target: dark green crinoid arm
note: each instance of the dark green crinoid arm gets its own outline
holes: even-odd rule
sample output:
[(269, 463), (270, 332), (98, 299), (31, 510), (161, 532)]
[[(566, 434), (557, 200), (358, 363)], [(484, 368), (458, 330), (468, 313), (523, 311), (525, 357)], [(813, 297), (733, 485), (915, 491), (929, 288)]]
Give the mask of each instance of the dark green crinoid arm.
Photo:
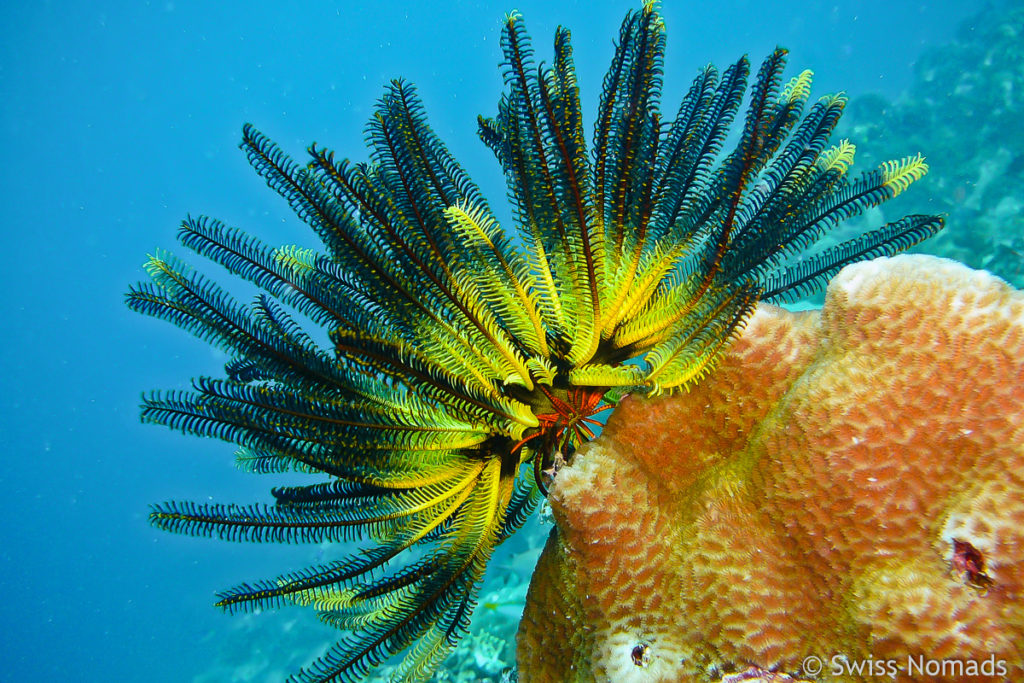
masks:
[[(430, 128), (412, 85), (397, 80), (388, 87), (367, 128), (369, 162), (336, 161), (332, 152), (312, 145), (307, 165), (299, 165), (249, 125), (241, 146), (254, 168), (320, 238), (322, 250), (269, 246), (209, 218), (186, 219), (179, 234), (182, 245), (255, 285), (262, 292), (248, 305), (170, 255), (158, 253), (146, 264), (152, 280), (129, 291), (128, 306), (178, 325), (230, 354), (223, 378), (196, 378), (191, 391), (151, 394), (144, 399), (143, 420), (236, 443), (240, 468), (259, 473), (294, 471), (318, 477), (307, 485), (273, 489), (273, 505), (162, 504), (152, 508), (152, 523), (168, 531), (251, 542), (361, 542), (361, 551), (345, 559), (222, 592), (219, 604), (232, 612), (291, 603), (306, 606), (349, 634), (293, 681), (356, 681), (392, 655), (403, 654), (396, 680), (424, 681), (465, 632), (492, 549), (520, 527), (537, 503), (549, 466), (591, 434), (595, 416), (628, 391), (669, 392), (704, 376), (759, 300), (788, 299), (818, 288), (845, 264), (904, 249), (942, 228), (939, 217), (912, 215), (829, 248), (811, 251), (839, 223), (904, 191), (928, 169), (919, 155), (849, 178), (854, 145), (829, 140), (845, 102), (835, 95), (810, 103), (810, 72), (784, 82), (785, 50), (775, 50), (753, 75), (745, 57), (720, 73), (711, 66), (700, 70), (671, 119), (660, 110), (666, 32), (652, 2), (626, 16), (603, 86), (590, 148), (584, 130), (569, 31), (558, 29), (551, 66), (537, 64), (521, 16), (506, 16), (502, 39), (505, 90), (493, 119), (480, 118), (480, 135), (503, 167), (521, 235), (505, 234), (478, 190)], [(738, 122), (735, 148), (724, 146)]]
[[(416, 680), (435, 666), (465, 630), (482, 574), (494, 546), (523, 521), (538, 498), (532, 478), (517, 477), (521, 459), (508, 447), (538, 424), (529, 407), (505, 394), (504, 383), (527, 377), (528, 344), (506, 331), (516, 324), (510, 307), (484, 298), (488, 288), (505, 288), (510, 276), (498, 267), (480, 268), (481, 281), (468, 272), (481, 250), (459, 236), (459, 220), (471, 227), (491, 222), (476, 189), (426, 125), (412, 88), (396, 81), (383, 100), (369, 128), (374, 160), (371, 165), (335, 164), (329, 154), (313, 148), (310, 166), (299, 167), (252, 127), (246, 127), (242, 146), (258, 171), (324, 239), (326, 253), (265, 246), (210, 219), (186, 220), (179, 235), (183, 244), (258, 285), (265, 292), (247, 307), (169, 255), (152, 256), (147, 267), (154, 281), (129, 292), (130, 307), (171, 321), (230, 353), (225, 379), (199, 378), (192, 391), (147, 396), (142, 419), (240, 444), (240, 461), (251, 471), (297, 470), (328, 475), (328, 482), (275, 491), (275, 506), (155, 505), (150, 518), (162, 529), (225, 539), (268, 542), (312, 542), (371, 539), (376, 545), (349, 560), (238, 588), (221, 595), (220, 605), (235, 611), (291, 602), (315, 607), (326, 621), (355, 631), (296, 680), (359, 680), (372, 665), (410, 647), (403, 670)], [(311, 323), (326, 329), (334, 346), (325, 349), (303, 328)], [(413, 565), (394, 561), (413, 545), (423, 552)]]
[[(493, 119), (480, 118), (480, 135), (503, 166), (527, 246), (546, 325), (564, 349), (570, 383), (582, 386), (638, 386), (655, 393), (684, 386), (703, 377), (758, 299), (787, 299), (820, 287), (846, 263), (903, 250), (942, 228), (941, 218), (914, 215), (807, 257), (807, 251), (840, 222), (899, 194), (928, 170), (920, 156), (886, 164), (854, 181), (846, 177), (855, 149), (845, 140), (832, 147), (829, 140), (846, 100), (830, 95), (809, 106), (810, 71), (784, 82), (785, 51), (779, 48), (763, 62), (752, 81), (746, 57), (719, 74), (712, 66), (700, 71), (671, 121), (664, 119), (660, 102), (665, 43), (664, 25), (651, 2), (624, 20), (612, 65), (605, 78), (590, 152), (585, 146), (567, 30), (557, 32), (553, 67), (536, 66), (521, 16), (507, 16), (503, 40), (506, 92)], [(723, 147), (743, 104), (748, 82), (750, 86), (737, 145), (730, 152)], [(644, 356), (643, 365), (622, 365), (627, 358)]]

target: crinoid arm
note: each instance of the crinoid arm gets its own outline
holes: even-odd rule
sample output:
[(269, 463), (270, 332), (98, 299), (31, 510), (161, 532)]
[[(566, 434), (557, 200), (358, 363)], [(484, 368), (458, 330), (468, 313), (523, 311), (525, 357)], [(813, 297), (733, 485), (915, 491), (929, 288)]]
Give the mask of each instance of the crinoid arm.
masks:
[[(581, 386), (641, 386), (653, 393), (687, 386), (703, 377), (759, 299), (785, 300), (820, 287), (846, 263), (899, 252), (942, 228), (941, 217), (911, 216), (810, 256), (806, 252), (841, 222), (899, 194), (928, 170), (921, 156), (885, 164), (853, 181), (846, 177), (855, 149), (845, 140), (832, 147), (829, 141), (846, 101), (843, 96), (827, 96), (809, 104), (812, 75), (808, 70), (784, 82), (785, 49), (774, 50), (751, 79), (749, 62), (744, 57), (720, 74), (711, 66), (700, 71), (670, 121), (660, 109), (666, 31), (652, 2), (624, 20), (611, 68), (606, 74), (590, 154), (585, 149), (568, 31), (556, 33), (554, 66), (536, 66), (521, 16), (507, 16), (503, 41), (506, 90), (494, 119), (480, 119), (480, 136), (502, 163), (540, 289), (541, 310), (559, 348), (568, 347), (569, 383)], [(729, 152), (723, 147), (745, 100), (748, 80), (750, 87), (737, 146)], [(643, 358), (638, 365), (622, 365), (629, 358)]]
[[(372, 164), (334, 163), (331, 154), (313, 147), (311, 164), (300, 167), (252, 127), (245, 128), (242, 146), (256, 170), (322, 238), (326, 252), (267, 247), (208, 218), (189, 219), (179, 232), (182, 243), (265, 290), (249, 307), (169, 255), (154, 255), (147, 267), (154, 281), (134, 288), (127, 297), (131, 308), (168, 320), (231, 354), (225, 379), (197, 379), (192, 392), (154, 394), (145, 399), (142, 419), (196, 434), (229, 440), (241, 445), (240, 464), (254, 472), (293, 469), (327, 475), (327, 482), (275, 491), (275, 506), (170, 504), (155, 506), (150, 517), (158, 527), (188, 534), (257, 542), (373, 541), (374, 545), (353, 558), (227, 591), (218, 604), (232, 611), (295, 603), (315, 607), (326, 621), (354, 631), (295, 680), (360, 680), (372, 666), (406, 649), (403, 670), (410, 681), (423, 679), (465, 630), (491, 549), (521, 523), (538, 498), (532, 477), (517, 477), (521, 463), (508, 447), (538, 423), (528, 406), (504, 394), (504, 385), (532, 386), (531, 359), (544, 346), (538, 323), (516, 303), (533, 301), (533, 291), (475, 188), (427, 126), (412, 88), (396, 81), (382, 101), (368, 129), (373, 146)], [(322, 348), (304, 328), (310, 322), (327, 330), (334, 348)], [(406, 564), (396, 559), (415, 546), (420, 559)]]
[[(626, 15), (603, 86), (591, 145), (587, 144), (569, 31), (557, 29), (552, 63), (538, 63), (521, 15), (506, 16), (501, 40), (505, 89), (494, 118), (479, 118), (480, 137), (494, 152), (505, 174), (519, 235), (504, 232), (480, 192), (429, 126), (413, 86), (400, 80), (389, 84), (366, 129), (370, 160), (354, 163), (313, 144), (307, 164), (297, 163), (249, 124), (240, 145), (257, 172), (319, 236), (322, 248), (272, 247), (208, 217), (188, 218), (178, 234), (182, 244), (261, 290), (249, 305), (169, 254), (157, 252), (146, 265), (152, 281), (129, 290), (128, 306), (178, 325), (230, 355), (223, 377), (196, 379), (191, 391), (150, 394), (143, 399), (143, 420), (236, 443), (238, 467), (254, 473), (300, 472), (316, 478), (307, 485), (275, 488), (271, 505), (167, 503), (153, 507), (151, 521), (167, 531), (238, 541), (286, 543), (355, 542), (361, 550), (346, 558), (222, 592), (218, 604), (232, 612), (297, 603), (348, 633), (327, 654), (293, 677), (294, 681), (357, 681), (393, 655), (401, 658), (395, 680), (424, 681), (465, 632), (491, 552), (526, 520), (559, 463), (596, 432), (601, 417), (629, 392), (655, 393), (688, 387), (707, 374), (759, 300), (791, 298), (818, 288), (845, 264), (902, 250), (941, 229), (941, 217), (913, 215), (815, 252), (818, 242), (843, 221), (908, 189), (928, 168), (919, 155), (849, 178), (854, 145), (829, 141), (846, 100), (837, 95), (810, 102), (810, 71), (784, 81), (785, 50), (773, 51), (753, 76), (746, 57), (721, 71), (701, 68), (672, 117), (660, 109), (666, 33), (653, 1)], [(741, 119), (734, 149), (725, 148), (736, 119)]]

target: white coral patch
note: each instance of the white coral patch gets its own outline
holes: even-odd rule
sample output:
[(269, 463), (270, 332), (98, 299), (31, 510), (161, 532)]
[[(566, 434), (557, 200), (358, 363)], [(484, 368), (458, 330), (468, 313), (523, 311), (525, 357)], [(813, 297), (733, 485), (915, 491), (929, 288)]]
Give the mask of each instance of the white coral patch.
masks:
[(851, 298), (861, 287), (864, 282), (873, 282), (882, 266), (883, 259), (877, 259), (873, 261), (861, 262), (843, 268), (828, 285), (828, 289), (833, 290), (833, 293), (842, 293)]
[(678, 643), (662, 634), (648, 633), (640, 629), (613, 629), (608, 637), (599, 642), (595, 653), (601, 668), (605, 671), (607, 683), (668, 683), (680, 680), (683, 670), (684, 654)]

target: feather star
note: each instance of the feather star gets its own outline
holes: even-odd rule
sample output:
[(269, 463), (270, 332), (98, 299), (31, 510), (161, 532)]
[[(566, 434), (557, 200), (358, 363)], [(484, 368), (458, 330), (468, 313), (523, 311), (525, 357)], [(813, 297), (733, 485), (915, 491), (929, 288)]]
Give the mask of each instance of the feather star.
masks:
[[(168, 254), (157, 253), (146, 266), (153, 281), (130, 289), (129, 307), (169, 321), (230, 353), (224, 377), (195, 379), (193, 391), (156, 393), (144, 398), (142, 420), (237, 443), (239, 467), (255, 473), (297, 471), (322, 477), (309, 485), (275, 488), (273, 505), (170, 503), (154, 506), (150, 519), (160, 529), (231, 540), (274, 542), (363, 541), (363, 550), (341, 560), (227, 590), (217, 604), (232, 612), (291, 603), (313, 607), (324, 621), (348, 632), (328, 653), (292, 678), (296, 681), (356, 681), (393, 654), (403, 654), (394, 680), (426, 680), (466, 630), (491, 552), (521, 525), (542, 496), (547, 479), (625, 392), (656, 394), (687, 387), (703, 378), (758, 301), (792, 299), (818, 288), (847, 263), (903, 250), (942, 228), (941, 217), (914, 214), (813, 254), (808, 249), (845, 219), (898, 195), (928, 170), (919, 154), (849, 178), (854, 145), (828, 142), (846, 101), (838, 94), (809, 103), (810, 71), (782, 83), (785, 50), (774, 50), (755, 74), (735, 148), (723, 151), (751, 75), (746, 57), (720, 73), (711, 66), (700, 70), (670, 122), (660, 109), (665, 30), (653, 2), (626, 16), (602, 90), (592, 144), (586, 145), (569, 31), (557, 29), (552, 65), (537, 64), (520, 14), (506, 16), (501, 40), (505, 89), (494, 118), (479, 118), (479, 135), (501, 163), (519, 231), (503, 232), (478, 189), (431, 129), (412, 85), (392, 81), (368, 125), (369, 163), (336, 162), (333, 153), (312, 145), (308, 165), (297, 164), (251, 125), (244, 128), (242, 147), (255, 169), (322, 241), (324, 249), (273, 248), (209, 218), (187, 219), (179, 232), (182, 244), (263, 290), (248, 306)], [(325, 330), (327, 346), (308, 330)]]

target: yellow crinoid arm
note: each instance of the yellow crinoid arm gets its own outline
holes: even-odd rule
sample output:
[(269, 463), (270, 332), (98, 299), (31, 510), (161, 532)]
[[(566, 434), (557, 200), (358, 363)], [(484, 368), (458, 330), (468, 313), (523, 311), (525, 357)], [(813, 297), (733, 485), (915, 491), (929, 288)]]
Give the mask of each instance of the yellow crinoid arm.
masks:
[[(473, 273), (480, 281), (480, 288), (489, 304), (515, 335), (518, 340), (532, 352), (546, 357), (550, 353), (545, 338), (544, 323), (538, 305), (535, 280), (528, 271), (516, 272), (509, 258), (494, 240), (502, 238), (502, 231), (492, 216), (481, 208), (466, 204), (447, 208), (445, 213), (449, 223), (465, 241), (465, 250), (473, 255), (472, 263), (453, 264), (454, 268), (468, 268), (475, 266)], [(519, 254), (513, 254), (513, 258), (519, 259)]]
[(921, 154), (911, 157), (906, 157), (899, 161), (892, 160), (883, 163), (880, 168), (883, 174), (883, 183), (885, 187), (891, 189), (893, 198), (906, 190), (911, 184), (926, 175), (929, 167)]
[(637, 273), (630, 279), (628, 288), (624, 287), (618, 305), (611, 310), (602, 334), (607, 338), (611, 338), (615, 347), (621, 348), (651, 334), (651, 323), (640, 323), (641, 333), (632, 332), (641, 318), (646, 318), (645, 313), (652, 304), (660, 287), (664, 284), (687, 253), (690, 246), (688, 242), (681, 242), (672, 245), (666, 249), (661, 244), (650, 252), (640, 266)]
[(819, 170), (823, 172), (834, 171), (844, 174), (854, 162), (856, 147), (846, 139), (842, 139), (837, 146), (831, 147), (823, 152), (818, 158), (817, 163)]
[(778, 101), (788, 103), (806, 101), (810, 95), (813, 78), (813, 71), (807, 69), (791, 79), (783, 88), (778, 97)]
[(570, 384), (574, 386), (607, 387), (634, 387), (644, 383), (644, 370), (636, 365), (622, 365), (614, 366), (602, 364), (588, 364), (574, 369), (570, 372), (569, 379)]
[(753, 309), (758, 292), (756, 288), (746, 286), (720, 291), (712, 291), (702, 299), (687, 317), (684, 324), (650, 351), (645, 358), (650, 367), (644, 379), (653, 395), (689, 385), (705, 376), (717, 360), (723, 347), (728, 343), (743, 320)]

